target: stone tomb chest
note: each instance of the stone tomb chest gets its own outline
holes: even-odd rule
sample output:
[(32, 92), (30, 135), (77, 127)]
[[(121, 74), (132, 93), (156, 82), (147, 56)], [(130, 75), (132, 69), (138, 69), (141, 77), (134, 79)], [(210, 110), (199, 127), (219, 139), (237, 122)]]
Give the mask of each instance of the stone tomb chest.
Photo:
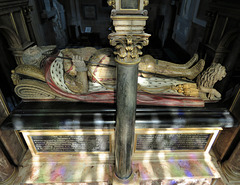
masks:
[[(218, 178), (220, 177), (216, 169), (212, 163), (209, 152), (220, 131), (225, 127), (230, 127), (234, 126), (234, 121), (230, 114), (227, 110), (219, 108), (188, 108), (166, 107), (138, 106), (136, 113), (136, 121), (134, 151), (132, 160), (134, 165), (133, 169), (139, 169), (141, 178), (145, 180), (167, 178), (167, 179), (191, 177)], [(115, 125), (115, 105), (109, 104), (99, 104), (64, 102), (22, 102), (4, 122), (1, 129), (12, 129), (19, 132), (23, 137), (31, 153), (33, 162), (68, 162), (72, 161), (93, 164), (97, 165), (100, 164), (114, 165)], [(147, 165), (151, 164), (151, 168)]]

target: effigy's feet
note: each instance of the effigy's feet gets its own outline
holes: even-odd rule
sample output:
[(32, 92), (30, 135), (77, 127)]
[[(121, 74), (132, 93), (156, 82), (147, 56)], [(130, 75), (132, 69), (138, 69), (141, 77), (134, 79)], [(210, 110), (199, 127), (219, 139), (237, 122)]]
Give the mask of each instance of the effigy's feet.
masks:
[(201, 73), (204, 68), (205, 62), (202, 58), (201, 60), (199, 60), (197, 64), (192, 67), (193, 68), (188, 69), (187, 75), (186, 77), (191, 80), (193, 80), (196, 76), (197, 78), (197, 75)]
[(187, 68), (189, 68), (193, 65), (198, 61), (198, 57), (199, 58), (197, 53), (195, 53), (191, 59), (185, 64), (183, 65)]

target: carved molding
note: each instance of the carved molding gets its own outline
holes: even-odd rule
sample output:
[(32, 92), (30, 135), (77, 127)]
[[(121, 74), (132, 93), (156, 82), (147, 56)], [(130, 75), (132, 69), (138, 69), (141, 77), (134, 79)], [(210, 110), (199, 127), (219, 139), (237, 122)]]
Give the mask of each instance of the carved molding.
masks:
[(115, 46), (116, 51), (114, 53), (116, 56), (115, 60), (119, 63), (128, 64), (136, 64), (140, 62), (139, 54), (140, 55), (142, 55), (142, 53), (141, 49), (145, 46), (149, 44), (149, 40), (148, 39), (150, 35), (148, 34), (130, 35), (131, 34), (122, 35), (114, 34), (114, 33), (109, 35), (110, 44), (113, 46)]

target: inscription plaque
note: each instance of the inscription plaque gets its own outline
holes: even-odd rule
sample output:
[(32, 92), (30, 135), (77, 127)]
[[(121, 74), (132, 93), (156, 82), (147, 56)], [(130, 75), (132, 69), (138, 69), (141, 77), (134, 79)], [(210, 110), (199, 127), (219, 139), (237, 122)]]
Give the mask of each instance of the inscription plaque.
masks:
[(137, 137), (136, 146), (135, 150), (137, 151), (141, 151), (154, 150), (152, 151), (159, 150), (205, 150), (206, 147), (208, 143), (209, 137), (210, 139), (211, 134), (207, 133), (207, 134), (203, 133), (201, 134), (138, 134)]
[(53, 136), (31, 136), (31, 138), (34, 144), (35, 148), (37, 152), (110, 152), (110, 135), (57, 135)]
[(121, 9), (138, 9), (139, 5), (139, 0), (130, 0), (132, 1), (126, 0), (121, 0)]

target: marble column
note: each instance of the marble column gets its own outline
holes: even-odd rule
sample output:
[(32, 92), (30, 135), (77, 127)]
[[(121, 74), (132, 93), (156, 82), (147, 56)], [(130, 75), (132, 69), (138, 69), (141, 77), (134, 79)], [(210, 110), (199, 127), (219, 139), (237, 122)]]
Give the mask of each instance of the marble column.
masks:
[(228, 182), (228, 183), (233, 184), (240, 184), (240, 143), (239, 141), (236, 147), (228, 160), (225, 161), (222, 165), (222, 170)]

